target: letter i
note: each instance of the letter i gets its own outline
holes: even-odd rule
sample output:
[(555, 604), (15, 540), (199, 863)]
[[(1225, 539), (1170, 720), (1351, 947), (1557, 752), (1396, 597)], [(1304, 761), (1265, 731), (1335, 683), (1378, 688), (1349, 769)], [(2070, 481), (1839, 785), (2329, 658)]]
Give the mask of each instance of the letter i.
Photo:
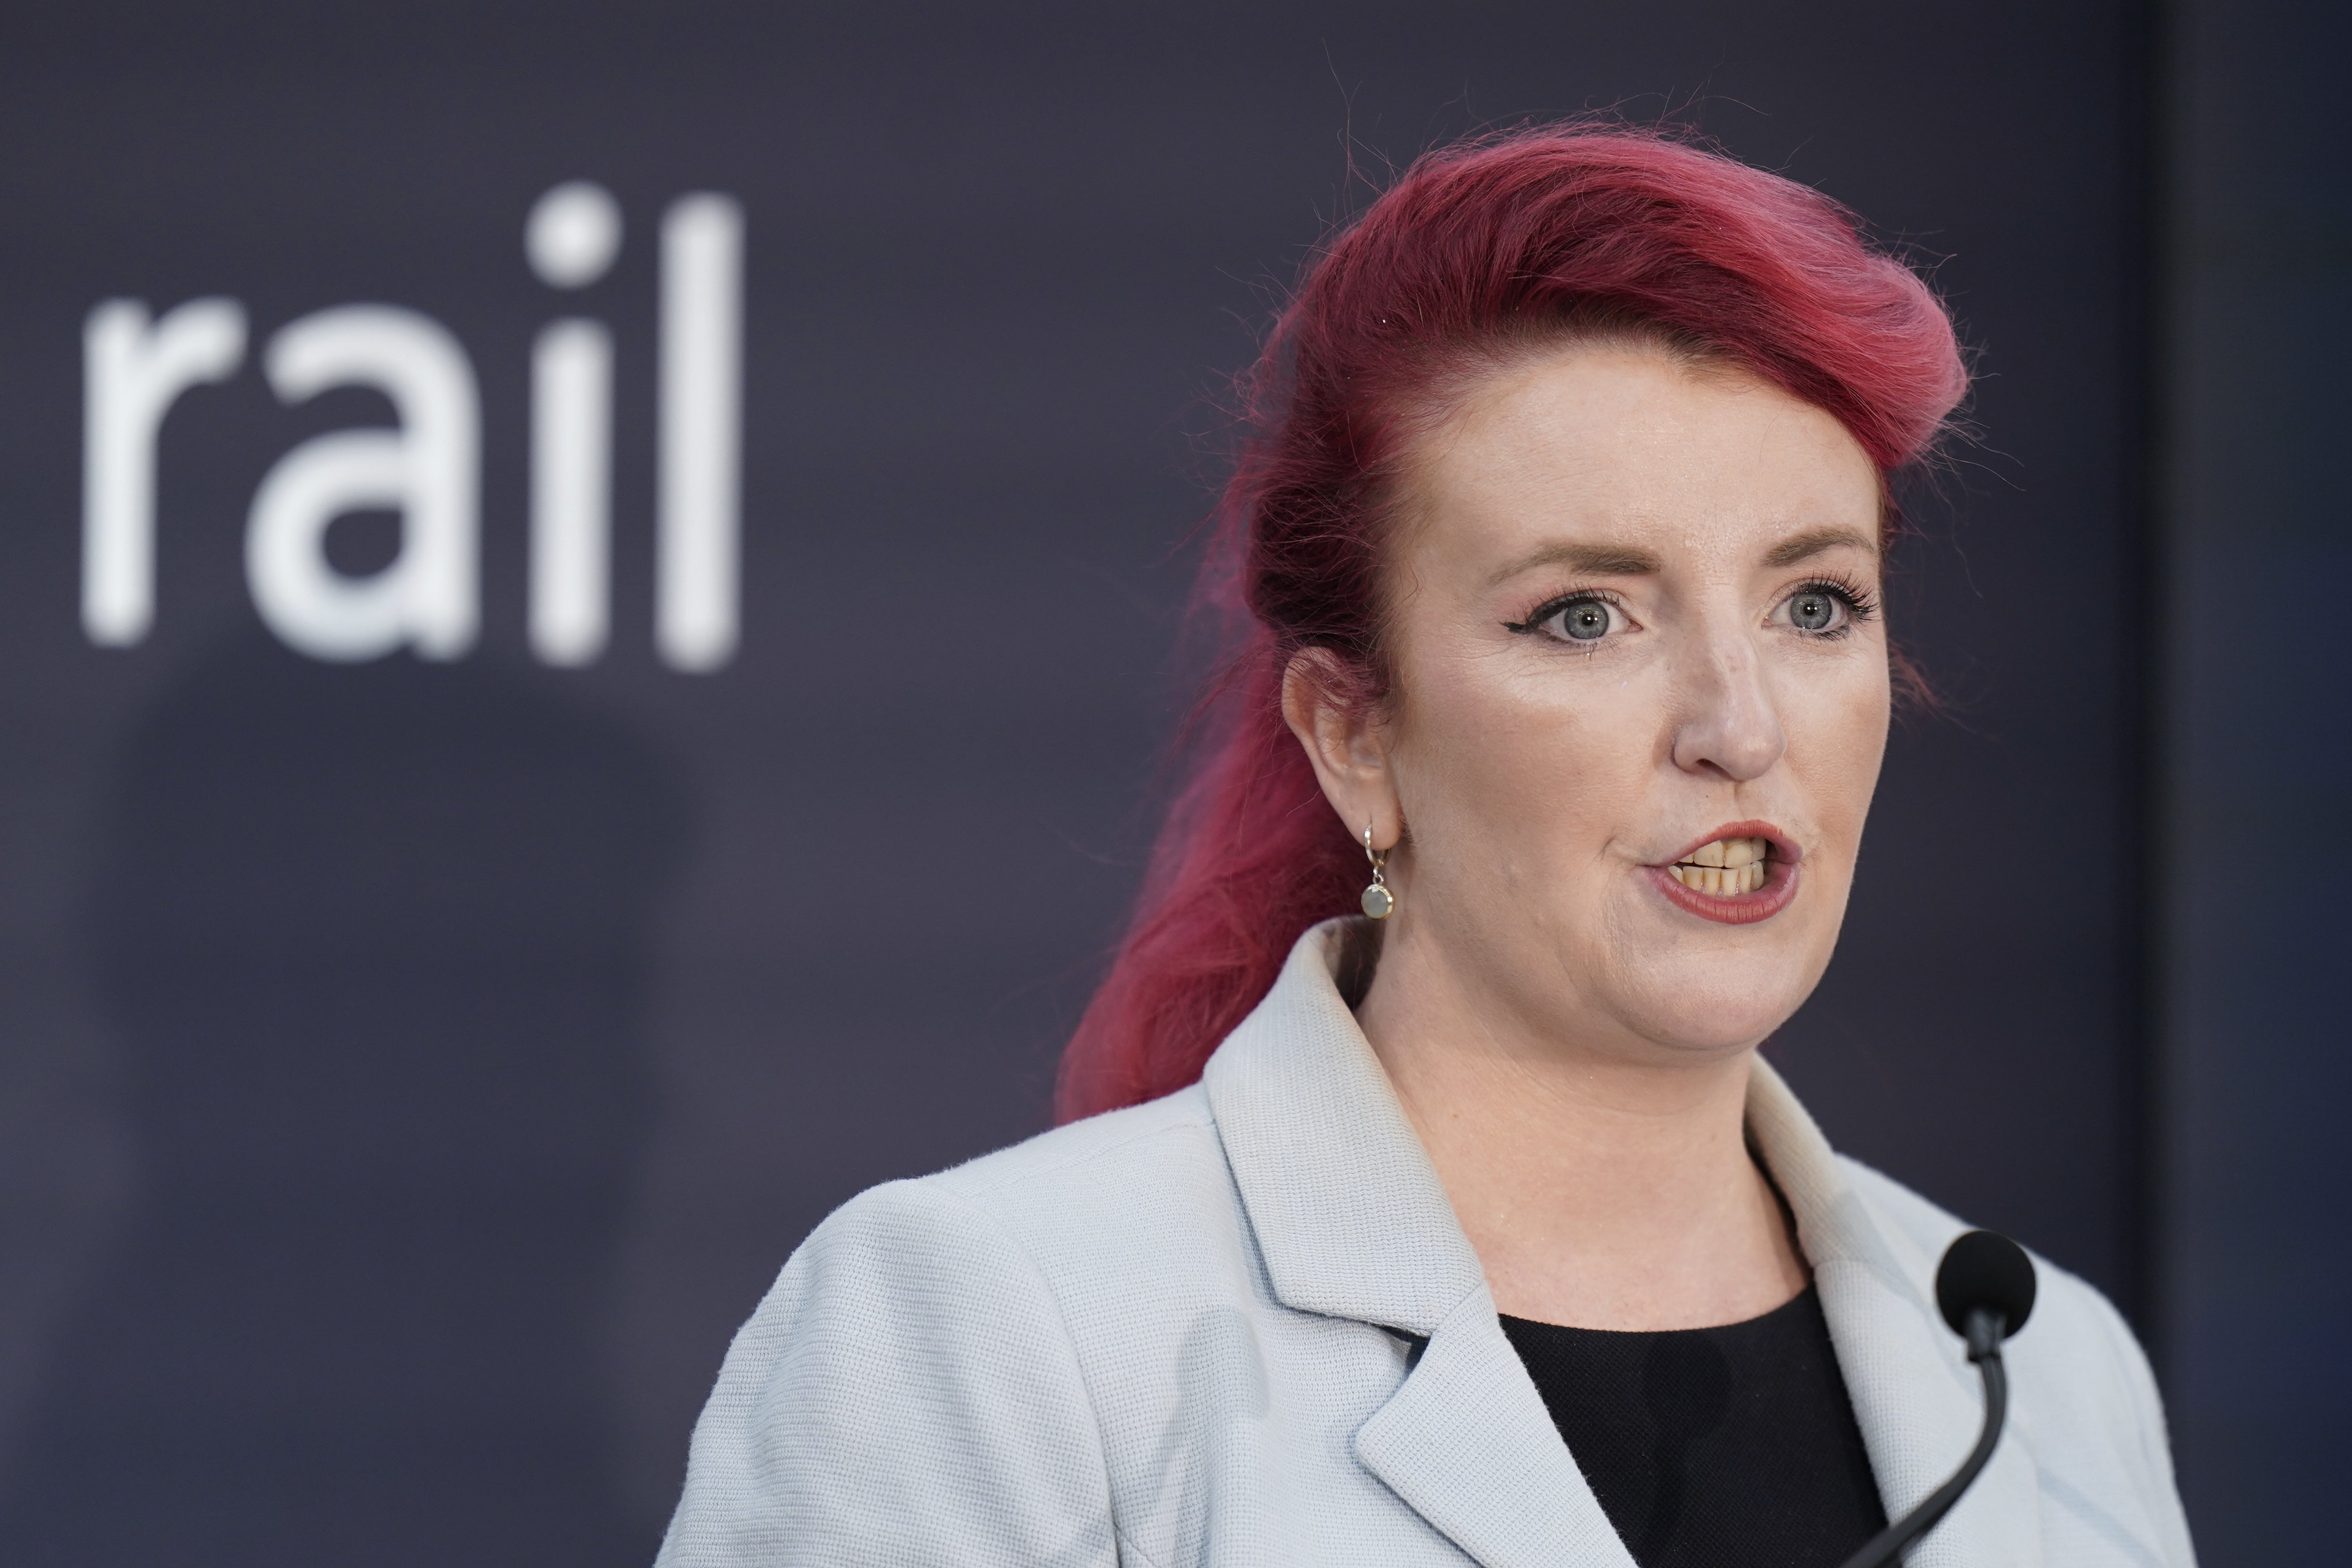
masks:
[[(533, 353), (530, 637), (534, 652), (545, 663), (564, 666), (588, 665), (603, 652), (609, 633), (611, 422), (613, 346), (609, 330), (594, 321), (572, 318), (550, 322), (538, 336)], [(623, 235), (619, 208), (611, 195), (594, 184), (574, 181), (550, 189), (534, 205), (526, 227), (526, 251), (535, 274), (553, 288), (578, 289), (602, 279), (616, 257)]]

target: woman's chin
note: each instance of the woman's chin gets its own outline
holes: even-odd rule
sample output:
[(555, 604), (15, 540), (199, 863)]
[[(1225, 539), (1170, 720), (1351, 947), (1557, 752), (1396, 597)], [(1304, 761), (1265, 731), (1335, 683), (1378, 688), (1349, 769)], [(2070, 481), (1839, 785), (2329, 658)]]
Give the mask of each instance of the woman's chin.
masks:
[(1686, 965), (1663, 965), (1644, 974), (1643, 994), (1621, 995), (1612, 1011), (1630, 1032), (1683, 1060), (1719, 1058), (1752, 1047), (1780, 1029), (1802, 1004), (1811, 988), (1810, 980), (1801, 991), (1787, 985), (1790, 969), (1811, 969), (1795, 962), (1771, 973), (1760, 973), (1746, 963), (1728, 966), (1733, 973), (1711, 965), (1708, 973), (1676, 974)]
[(1741, 1021), (1672, 1016), (1633, 1021), (1637, 1032), (1674, 1060), (1699, 1063), (1736, 1055), (1758, 1046), (1786, 1021), (1786, 1015), (1775, 1015)]

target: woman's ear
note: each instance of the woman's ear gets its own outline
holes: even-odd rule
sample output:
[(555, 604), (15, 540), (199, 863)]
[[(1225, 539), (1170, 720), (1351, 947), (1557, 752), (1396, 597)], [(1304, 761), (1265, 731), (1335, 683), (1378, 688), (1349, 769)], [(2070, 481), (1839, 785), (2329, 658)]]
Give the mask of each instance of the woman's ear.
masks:
[(1395, 787), (1386, 724), (1381, 715), (1362, 703), (1345, 700), (1340, 694), (1351, 684), (1337, 656), (1326, 648), (1309, 647), (1295, 655), (1283, 673), (1282, 703), (1286, 721), (1305, 750), (1326, 796), (1354, 838), (1361, 842), (1367, 826), (1372, 830), (1371, 848), (1383, 850), (1393, 847), (1402, 836), (1402, 812)]

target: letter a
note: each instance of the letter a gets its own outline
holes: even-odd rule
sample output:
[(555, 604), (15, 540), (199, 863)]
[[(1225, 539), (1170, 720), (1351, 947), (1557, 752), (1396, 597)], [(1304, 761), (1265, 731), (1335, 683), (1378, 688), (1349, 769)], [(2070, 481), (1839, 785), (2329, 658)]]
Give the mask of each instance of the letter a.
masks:
[(82, 618), (86, 633), (98, 645), (121, 647), (140, 643), (152, 626), (154, 605), (157, 440), (163, 420), (182, 392), (197, 384), (225, 380), (242, 363), (246, 340), (245, 312), (236, 300), (215, 298), (184, 302), (151, 325), (143, 302), (110, 300), (93, 309), (85, 326), (85, 413)]
[[(385, 393), (399, 416), (399, 430), (355, 429), (313, 437), (283, 457), (265, 478), (252, 504), (245, 549), (248, 583), (261, 617), (288, 646), (315, 658), (362, 661), (409, 646), (425, 658), (453, 659), (470, 648), (478, 628), (478, 510), (479, 423), (475, 377), (463, 349), (446, 329), (425, 316), (393, 307), (359, 305), (324, 310), (290, 324), (275, 335), (267, 351), (265, 372), (280, 400), (295, 404), (337, 385), (365, 385)], [(365, 579), (347, 577), (329, 564), (323, 550), (327, 528), (338, 516), (379, 508), (402, 513), (401, 552), (391, 564)]]

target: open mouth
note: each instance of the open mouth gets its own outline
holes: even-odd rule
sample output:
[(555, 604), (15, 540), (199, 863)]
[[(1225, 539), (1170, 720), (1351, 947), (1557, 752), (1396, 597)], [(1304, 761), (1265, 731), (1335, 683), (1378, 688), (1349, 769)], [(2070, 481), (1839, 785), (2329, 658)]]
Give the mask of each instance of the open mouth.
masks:
[(1761, 837), (1728, 837), (1709, 841), (1667, 868), (1670, 875), (1690, 890), (1719, 897), (1734, 897), (1760, 890), (1767, 882), (1770, 840)]
[(1643, 868), (1664, 898), (1685, 912), (1717, 923), (1741, 927), (1769, 920), (1789, 906), (1797, 894), (1804, 850), (1769, 822), (1756, 820), (1722, 825), (1711, 840), (1683, 851), (1671, 863), (1652, 863)]

